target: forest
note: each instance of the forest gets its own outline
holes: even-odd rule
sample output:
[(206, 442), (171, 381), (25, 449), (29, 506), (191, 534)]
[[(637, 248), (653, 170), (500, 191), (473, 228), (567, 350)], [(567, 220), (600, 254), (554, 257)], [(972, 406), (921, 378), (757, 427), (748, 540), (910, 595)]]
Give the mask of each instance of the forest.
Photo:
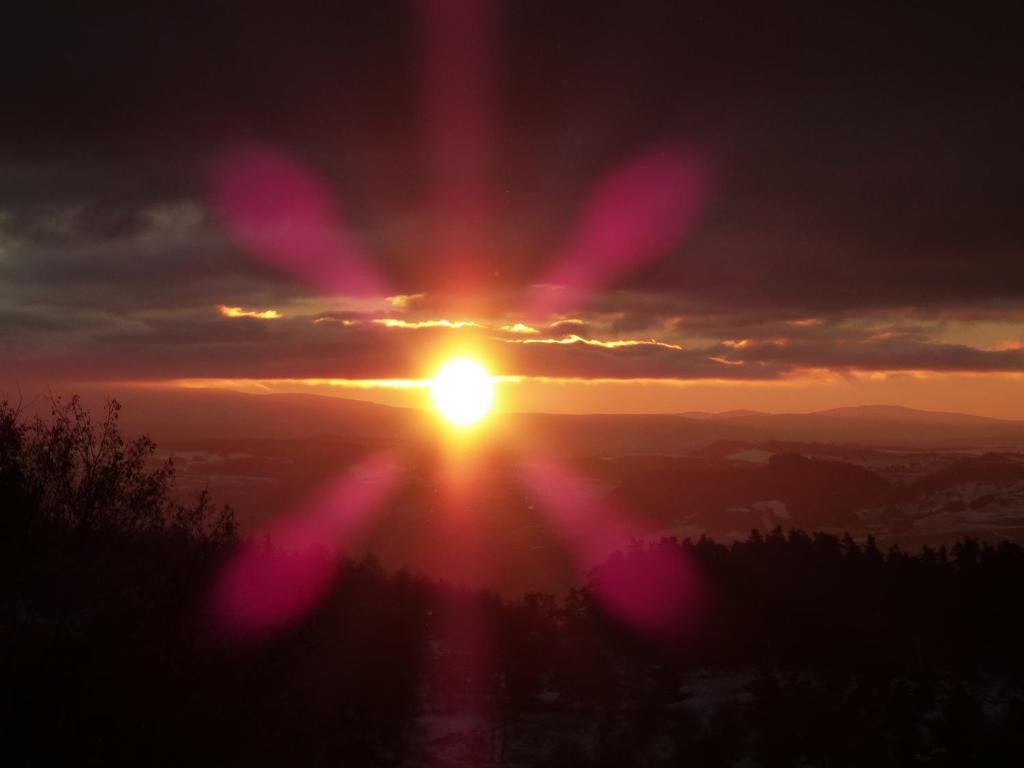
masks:
[[(240, 637), (219, 631), (210, 616), (209, 585), (240, 542), (233, 514), (204, 494), (185, 503), (174, 492), (174, 462), (155, 462), (153, 441), (122, 435), (116, 402), (96, 419), (75, 399), (54, 402), (49, 418), (28, 418), (12, 403), (0, 405), (0, 750), (4, 765), (304, 765), (409, 766), (425, 765), (666, 766), (1016, 765), (1024, 747), (1024, 613), (1024, 549), (966, 539), (949, 548), (882, 551), (875, 542), (799, 530), (752, 531), (745, 540), (724, 545), (707, 538), (637, 542), (589, 573), (585, 583), (565, 595), (526, 594), (517, 600), (384, 568), (372, 557), (341, 561), (329, 591), (302, 620), (276, 632)], [(687, 586), (672, 593), (686, 605), (655, 626), (639, 628), (607, 608), (605, 585), (626, 583), (637, 595), (659, 586), (664, 558), (685, 564)], [(477, 719), (470, 738), (437, 736), (436, 723), (468, 711)], [(266, 542), (266, 558), (292, 560), (333, 558), (329, 548), (285, 552)]]

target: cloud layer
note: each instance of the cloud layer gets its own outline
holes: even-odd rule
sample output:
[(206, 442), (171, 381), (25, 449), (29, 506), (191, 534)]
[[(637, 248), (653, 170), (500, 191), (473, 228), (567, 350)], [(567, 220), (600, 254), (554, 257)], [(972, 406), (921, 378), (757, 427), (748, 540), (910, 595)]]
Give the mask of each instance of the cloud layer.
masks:
[[(505, 374), (562, 377), (775, 380), (810, 371), (1024, 372), (1024, 216), (1024, 116), (1017, 40), (1007, 24), (978, 12), (969, 31), (960, 16), (887, 9), (883, 16), (829, 6), (792, 12), (759, 4), (738, 12), (673, 3), (602, 9), (508, 3), (494, 16), (487, 79), (475, 73), (471, 91), (490, 110), (441, 124), (473, 129), (465, 167), (453, 137), (439, 137), (417, 23), (404, 3), (338, 3), (324, 16), (248, 3), (244, 11), (184, 3), (173, 19), (130, 6), (102, 25), (84, 8), (58, 15), (41, 6), (0, 33), (1, 99), (10, 118), (0, 125), (0, 344), (13, 377), (149, 378), (246, 377), (406, 378), (425, 375), (445, 349), (475, 348)], [(226, 218), (214, 171), (254, 146), (266, 147), (318, 214), (302, 222), (344, 222), (345, 245), (373, 273), (375, 290), (345, 290), (347, 271), (323, 286), (312, 268), (331, 256), (321, 248), (299, 271)], [(480, 192), (471, 228), (434, 199), (439, 178), (457, 185), (464, 173)], [(235, 191), (261, 213), (294, 210), (297, 197), (256, 175)], [(438, 145), (452, 162), (436, 168)], [(291, 233), (308, 245), (317, 233)]]

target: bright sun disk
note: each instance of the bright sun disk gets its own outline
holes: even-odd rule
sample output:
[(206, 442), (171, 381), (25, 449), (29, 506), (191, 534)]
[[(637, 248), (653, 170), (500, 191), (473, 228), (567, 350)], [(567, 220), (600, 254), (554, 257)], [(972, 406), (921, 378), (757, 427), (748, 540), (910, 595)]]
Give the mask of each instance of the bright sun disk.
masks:
[(456, 358), (448, 361), (443, 365), (431, 382), (430, 391), (434, 405), (441, 415), (450, 422), (461, 427), (469, 426), (483, 417), (491, 407), (493, 400), (493, 380), (479, 363), (473, 360), (464, 358)]

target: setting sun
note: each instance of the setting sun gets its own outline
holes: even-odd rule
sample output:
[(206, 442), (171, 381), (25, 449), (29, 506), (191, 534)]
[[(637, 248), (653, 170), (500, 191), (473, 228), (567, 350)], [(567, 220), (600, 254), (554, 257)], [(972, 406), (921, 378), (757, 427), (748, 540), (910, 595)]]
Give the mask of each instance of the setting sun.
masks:
[(466, 427), (480, 420), (490, 410), (493, 400), (493, 380), (479, 363), (473, 360), (464, 358), (457, 358), (445, 362), (432, 381), (430, 389), (434, 406), (445, 419), (459, 427)]

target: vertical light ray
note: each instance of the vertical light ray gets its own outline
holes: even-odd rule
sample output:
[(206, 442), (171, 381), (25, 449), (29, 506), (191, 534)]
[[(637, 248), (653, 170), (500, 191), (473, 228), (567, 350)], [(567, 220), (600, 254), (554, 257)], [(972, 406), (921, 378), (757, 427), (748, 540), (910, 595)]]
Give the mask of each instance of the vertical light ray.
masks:
[[(480, 598), (475, 592), (443, 589), (435, 612), (430, 655), (425, 664), (424, 687), (426, 692), (417, 747), (419, 762), (428, 765), (451, 765), (444, 757), (455, 758), (456, 764), (479, 765), (494, 764), (500, 728), (498, 702), (502, 692), (494, 670), (491, 643), (486, 631), (488, 622), (481, 614)], [(444, 746), (457, 733), (458, 750), (464, 754), (443, 756)]]
[[(498, 730), (496, 703), (501, 694), (494, 672), (493, 650), (487, 630), (491, 622), (481, 612), (484, 606), (479, 594), (473, 587), (465, 590), (455, 587), (441, 587), (433, 621), (431, 657), (427, 661), (425, 714), (419, 747), (422, 762), (427, 765), (450, 765), (438, 754), (444, 742), (457, 732), (460, 754), (447, 756), (463, 764), (493, 764)], [(431, 571), (448, 574), (455, 584), (477, 585), (483, 581), (486, 565), (481, 547), (481, 515), (486, 514), (486, 502), (482, 490), (485, 486), (486, 463), (468, 446), (456, 443), (442, 447), (437, 473), (439, 486), (435, 511), (436, 539), (431, 543), (436, 560)]]
[(228, 232), (243, 248), (275, 267), (289, 272), (324, 295), (383, 296), (388, 292), (370, 259), (334, 210), (327, 188), (297, 162), (282, 152), (268, 147), (251, 145), (227, 154), (214, 164), (212, 175), (213, 205)]
[(240, 635), (265, 632), (292, 623), (309, 611), (326, 592), (345, 552), (364, 531), (400, 477), (401, 467), (391, 455), (383, 454), (364, 460), (324, 487), (307, 502), (240, 546), (223, 568), (215, 582), (211, 598), (213, 617), (219, 626), (231, 634)]
[(435, 229), (434, 258), (449, 283), (471, 289), (486, 274), (487, 238), (487, 219), (491, 212), (491, 200), (487, 174), (492, 148), (491, 90), (493, 85), (495, 4), (492, 0), (421, 0), (418, 4), (424, 77), (422, 92), (426, 140), (432, 183), (430, 206)]

